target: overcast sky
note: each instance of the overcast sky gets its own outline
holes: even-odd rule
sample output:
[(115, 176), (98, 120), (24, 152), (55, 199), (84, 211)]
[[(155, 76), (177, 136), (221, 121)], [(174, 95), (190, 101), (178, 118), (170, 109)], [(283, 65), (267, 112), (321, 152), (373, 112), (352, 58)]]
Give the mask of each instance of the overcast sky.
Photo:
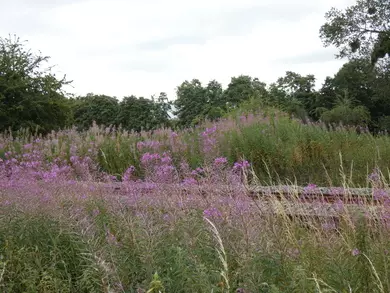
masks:
[(4, 38), (13, 33), (23, 40), (28, 40), (27, 47), (51, 57), (50, 63), (58, 74), (66, 74), (68, 79), (73, 80), (73, 88), (68, 90), (77, 95), (83, 95), (90, 92), (115, 96), (119, 98), (130, 95), (149, 97), (162, 91), (167, 92), (170, 99), (175, 98), (175, 88), (187, 79), (198, 78), (204, 83), (215, 78), (226, 87), (231, 77), (243, 74), (255, 77), (269, 84), (289, 70), (305, 75), (314, 73), (320, 86), (326, 76), (335, 74), (344, 61), (335, 60), (334, 55), (337, 51), (333, 48), (323, 48), (319, 35), (319, 28), (325, 22), (324, 15), (332, 6), (343, 8), (355, 1), (351, 0), (200, 0), (192, 1), (178, 0), (2, 0), (0, 12), (0, 36)]

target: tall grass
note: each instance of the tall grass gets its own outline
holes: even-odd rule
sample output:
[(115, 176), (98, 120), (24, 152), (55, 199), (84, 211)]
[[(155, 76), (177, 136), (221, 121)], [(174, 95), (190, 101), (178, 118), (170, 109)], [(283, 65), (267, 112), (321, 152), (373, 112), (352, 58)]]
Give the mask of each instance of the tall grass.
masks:
[[(319, 202), (308, 207), (299, 200), (289, 201), (272, 198), (255, 200), (247, 196), (245, 188), (237, 183), (229, 167), (205, 166), (213, 171), (196, 183), (177, 184), (152, 184), (147, 177), (145, 182), (133, 181), (123, 183), (119, 191), (109, 184), (83, 183), (53, 180), (43, 184), (39, 181), (9, 181), (2, 177), (0, 195), (0, 292), (162, 292), (253, 292), (390, 292), (390, 264), (389, 193), (383, 194), (384, 207), (375, 209), (363, 202), (358, 208), (338, 203), (331, 205)], [(304, 208), (324, 214), (338, 214), (339, 223), (330, 218), (313, 219), (308, 217), (290, 219), (289, 214)]]
[[(344, 183), (339, 175), (341, 170), (345, 173), (351, 186), (367, 186), (367, 177), (376, 167), (387, 174), (390, 160), (390, 136), (374, 136), (367, 132), (357, 133), (356, 129), (338, 126), (330, 130), (323, 125), (316, 123), (304, 124), (270, 108), (264, 111), (255, 113), (239, 111), (215, 123), (206, 122), (195, 128), (175, 132), (169, 129), (162, 129), (152, 132), (130, 133), (119, 129), (99, 127), (95, 125), (87, 132), (79, 133), (72, 129), (52, 133), (46, 137), (34, 137), (26, 131), (22, 132), (15, 138), (4, 133), (0, 138), (0, 158), (5, 158), (5, 153), (11, 151), (10, 157), (26, 152), (26, 147), (42, 152), (47, 160), (59, 159), (70, 161), (71, 156), (90, 157), (96, 163), (99, 170), (115, 176), (120, 179), (129, 166), (135, 166), (137, 170), (141, 170), (141, 158), (146, 152), (157, 153), (169, 152), (177, 168), (184, 160), (192, 168), (200, 167), (217, 157), (225, 156), (231, 164), (243, 157), (250, 161), (263, 184), (291, 181), (301, 185), (312, 183), (320, 185), (340, 185)], [(141, 171), (137, 176), (144, 177)]]

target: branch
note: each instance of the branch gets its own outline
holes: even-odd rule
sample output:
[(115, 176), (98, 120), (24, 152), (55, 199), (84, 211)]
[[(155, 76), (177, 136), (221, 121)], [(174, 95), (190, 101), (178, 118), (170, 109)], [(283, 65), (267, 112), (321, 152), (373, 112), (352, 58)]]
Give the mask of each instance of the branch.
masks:
[(384, 32), (384, 31), (372, 29), (363, 28), (365, 29), (359, 27), (359, 28), (361, 31), (359, 34), (359, 36), (366, 33), (376, 33), (378, 34)]

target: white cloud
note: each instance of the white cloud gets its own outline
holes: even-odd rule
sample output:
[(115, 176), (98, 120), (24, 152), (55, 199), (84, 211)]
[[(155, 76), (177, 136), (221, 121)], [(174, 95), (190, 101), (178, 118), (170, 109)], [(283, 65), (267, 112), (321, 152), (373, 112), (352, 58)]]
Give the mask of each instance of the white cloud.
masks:
[(226, 86), (232, 76), (247, 74), (258, 77), (269, 84), (289, 70), (304, 74), (314, 73), (320, 84), (327, 75), (333, 75), (343, 62), (333, 59), (335, 49), (323, 48), (318, 32), (325, 19), (323, 14), (333, 6), (342, 7), (350, 4), (351, 0), (338, 1), (310, 0), (289, 1), (285, 0), (210, 0), (187, 1), (171, 0), (162, 1), (152, 0), (137, 1), (113, 0), (90, 1), (86, 0), (57, 1), (43, 0), (15, 0), (2, 5), (0, 13), (0, 36), (5, 37), (10, 33), (29, 40), (29, 47), (51, 57), (51, 64), (57, 64), (56, 70), (61, 74), (66, 73), (69, 79), (74, 80), (72, 92), (80, 94), (91, 92), (108, 94), (121, 98), (127, 95), (148, 96), (164, 91), (173, 99), (175, 87), (187, 79), (198, 78), (204, 82), (215, 78)]

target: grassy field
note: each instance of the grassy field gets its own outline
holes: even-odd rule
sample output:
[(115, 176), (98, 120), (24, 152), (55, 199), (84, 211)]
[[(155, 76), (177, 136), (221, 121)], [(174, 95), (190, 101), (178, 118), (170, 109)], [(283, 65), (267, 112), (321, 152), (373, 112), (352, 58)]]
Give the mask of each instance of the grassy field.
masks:
[(70, 165), (75, 164), (71, 159), (88, 158), (93, 164), (97, 175), (104, 173), (121, 178), (130, 165), (136, 167), (136, 174), (140, 179), (145, 176), (141, 157), (146, 154), (160, 154), (167, 153), (172, 159), (172, 166), (179, 170), (182, 163), (188, 164), (193, 169), (208, 164), (218, 157), (225, 157), (230, 165), (242, 159), (248, 160), (263, 184), (288, 183), (292, 182), (301, 185), (314, 184), (328, 186), (339, 186), (347, 183), (351, 186), (367, 186), (367, 179), (374, 169), (379, 169), (388, 177), (388, 170), (390, 159), (390, 137), (386, 135), (374, 136), (363, 130), (359, 135), (355, 129), (338, 126), (329, 131), (324, 125), (312, 123), (306, 124), (291, 119), (284, 114), (272, 109), (268, 109), (259, 113), (239, 112), (215, 123), (207, 122), (195, 128), (178, 131), (167, 129), (160, 129), (152, 132), (132, 133), (116, 129), (94, 126), (87, 132), (79, 133), (72, 129), (50, 134), (46, 138), (32, 136), (26, 132), (20, 132), (15, 138), (5, 133), (0, 139), (0, 158), (9, 159), (33, 152), (37, 152), (40, 160)]
[[(204, 175), (199, 184), (188, 180), (179, 187), (173, 184), (157, 184), (149, 181), (123, 183), (120, 192), (114, 190), (109, 183), (98, 185), (92, 182), (82, 183), (50, 180), (46, 182), (18, 180), (2, 183), (0, 194), (0, 292), (147, 292), (222, 292), (390, 292), (390, 260), (389, 249), (390, 241), (388, 195), (382, 194), (385, 209), (375, 212), (362, 203), (361, 214), (352, 213), (341, 203), (332, 204), (332, 209), (340, 218), (339, 224), (327, 218), (312, 223), (305, 219), (291, 221), (279, 201), (271, 201), (264, 207), (262, 200), (251, 200), (239, 183), (240, 173), (214, 165), (209, 171), (219, 175)], [(313, 209), (326, 211), (326, 205), (319, 202)], [(210, 192), (199, 192), (199, 186), (211, 186)], [(380, 221), (370, 220), (374, 214)], [(297, 201), (295, 206), (303, 205)]]
[[(69, 130), (53, 133), (47, 137), (34, 137), (21, 131), (15, 138), (5, 133), (0, 139), (0, 292), (265, 292), (390, 292), (390, 258), (389, 195), (386, 188), (388, 180), (388, 163), (390, 159), (389, 138), (385, 136), (374, 137), (367, 133), (357, 134), (354, 130), (341, 127), (331, 131), (320, 125), (303, 124), (275, 111), (269, 112), (240, 114), (215, 123), (206, 123), (194, 129), (174, 132), (166, 129), (138, 134), (95, 127), (84, 133)], [(281, 183), (307, 185), (343, 186), (347, 189), (356, 186), (373, 187), (384, 208), (375, 211), (362, 200), (359, 213), (352, 211), (339, 201), (329, 206), (320, 201), (311, 207), (326, 214), (329, 208), (340, 217), (338, 223), (325, 218), (314, 222), (304, 219), (291, 221), (280, 201), (255, 200), (247, 196), (242, 182), (252, 183), (269, 184)], [(115, 184), (121, 184), (121, 190), (114, 189)], [(297, 209), (304, 203), (294, 202)]]

